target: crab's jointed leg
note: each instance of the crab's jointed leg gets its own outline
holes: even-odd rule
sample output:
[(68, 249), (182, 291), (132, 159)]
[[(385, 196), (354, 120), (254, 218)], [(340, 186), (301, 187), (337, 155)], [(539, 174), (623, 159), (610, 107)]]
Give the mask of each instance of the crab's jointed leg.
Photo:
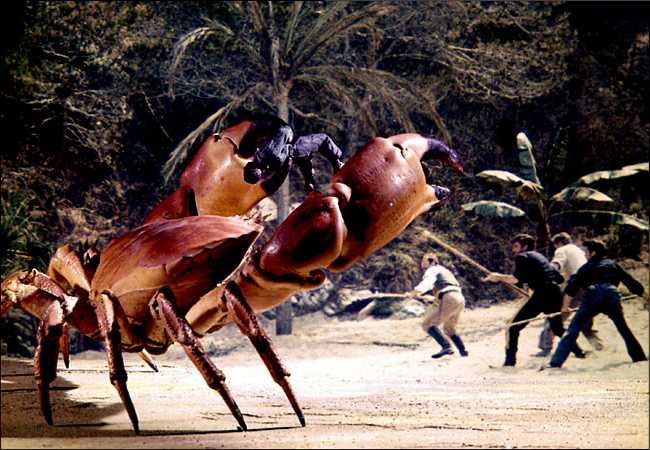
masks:
[(76, 290), (81, 289), (87, 294), (90, 290), (90, 283), (87, 272), (81, 259), (69, 244), (59, 247), (51, 259), (48, 266), (47, 275), (58, 284), (63, 287), (68, 285)]
[[(77, 296), (87, 300), (90, 289), (90, 280), (98, 263), (98, 257), (99, 253), (94, 249), (89, 249), (84, 256), (84, 262), (72, 248), (71, 246), (66, 244), (58, 248), (49, 263), (47, 273), (48, 277), (60, 286), (64, 288), (68, 285), (73, 288)], [(69, 368), (69, 357), (70, 353), (69, 344), (69, 327), (67, 323), (64, 323), (60, 341), (60, 350), (63, 356), (65, 367)], [(92, 258), (95, 254), (96, 259)]]
[(70, 355), (70, 348), (69, 325), (65, 321), (62, 325), (62, 330), (61, 335), (59, 339), (59, 346), (63, 359), (65, 367), (69, 369)]
[(104, 340), (108, 363), (110, 380), (117, 390), (131, 420), (135, 433), (139, 435), (139, 427), (137, 414), (126, 385), (127, 376), (122, 355), (120, 330), (118, 324), (118, 316), (122, 310), (117, 300), (112, 293), (108, 291), (104, 291), (95, 299), (94, 304), (100, 329)]
[(138, 355), (150, 368), (156, 372), (159, 372), (159, 369), (152, 356), (144, 349), (137, 353), (139, 354)]
[(37, 333), (37, 346), (35, 350), (34, 363), (34, 372), (37, 395), (43, 416), (49, 425), (53, 425), (51, 404), (49, 394), (49, 386), (56, 378), (57, 367), (60, 339), (63, 335), (63, 325), (64, 315), (62, 307), (58, 302), (53, 302), (46, 310), (41, 319)]
[(240, 410), (225, 383), (225, 374), (214, 365), (204, 350), (200, 342), (185, 319), (179, 316), (174, 306), (174, 296), (170, 289), (162, 288), (154, 295), (149, 304), (154, 317), (160, 318), (168, 334), (174, 341), (179, 343), (201, 374), (210, 388), (216, 390), (221, 396), (243, 430), (247, 430), (247, 426)]
[(231, 318), (245, 335), (249, 338), (264, 362), (276, 383), (280, 385), (288, 398), (302, 426), (306, 426), (304, 416), (296, 398), (288, 378), (291, 375), (283, 365), (273, 344), (256, 317), (255, 313), (245, 300), (238, 287), (234, 282), (230, 282), (227, 287), (224, 293), (224, 298), (227, 303), (228, 308)]

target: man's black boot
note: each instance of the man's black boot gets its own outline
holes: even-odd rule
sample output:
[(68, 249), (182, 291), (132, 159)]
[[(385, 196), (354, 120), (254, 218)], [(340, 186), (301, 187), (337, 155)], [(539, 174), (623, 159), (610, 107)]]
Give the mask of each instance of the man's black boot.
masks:
[(576, 343), (573, 348), (572, 351), (575, 357), (579, 359), (585, 359), (587, 355), (587, 353), (583, 351), (577, 343)]
[(503, 365), (506, 366), (515, 366), (516, 364), (516, 349), (512, 350), (514, 349), (507, 348), (506, 351), (506, 355), (505, 360)]
[(451, 345), (449, 342), (436, 326), (431, 326), (427, 331), (429, 335), (435, 339), (442, 348), (439, 352), (432, 355), (432, 358), (439, 358), (446, 355), (450, 355), (454, 353), (454, 351), (451, 347)]
[(468, 353), (460, 336), (456, 334), (453, 335), (449, 337), (451, 338), (451, 339), (457, 348), (458, 348), (459, 352), (462, 357), (467, 357)]

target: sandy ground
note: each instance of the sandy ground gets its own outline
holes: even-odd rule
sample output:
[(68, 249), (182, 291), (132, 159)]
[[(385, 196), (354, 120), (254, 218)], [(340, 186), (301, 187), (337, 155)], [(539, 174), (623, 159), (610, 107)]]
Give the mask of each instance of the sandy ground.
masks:
[[(102, 353), (89, 352), (73, 356), (70, 370), (60, 370), (53, 395), (55, 427), (45, 425), (35, 399), (31, 360), (2, 358), (2, 448), (461, 448), (648, 448), (648, 362), (631, 363), (622, 340), (606, 317), (597, 316), (596, 325), (607, 345), (604, 351), (591, 353), (585, 361), (570, 357), (563, 369), (537, 371), (546, 360), (534, 357), (541, 322), (533, 323), (522, 332), (517, 368), (502, 368), (504, 339), (502, 326), (515, 310), (515, 302), (502, 305), (468, 310), (462, 317), (459, 330), (465, 339), (471, 356), (432, 360), (429, 355), (438, 347), (420, 328), (420, 318), (346, 321), (313, 315), (295, 318), (293, 335), (272, 338), (292, 374), (291, 380), (305, 414), (307, 426), (302, 428), (279, 387), (272, 380), (250, 343), (231, 326), (203, 341), (216, 353), (212, 360), (226, 373), (228, 384), (245, 417), (250, 431), (241, 432), (219, 396), (211, 391), (177, 346), (158, 359), (162, 372), (153, 374), (134, 354), (126, 355), (130, 391), (140, 418), (141, 436), (135, 436), (114, 388), (110, 385)], [(625, 314), (632, 329), (648, 353), (648, 313), (637, 300), (625, 303)], [(265, 323), (267, 330), (273, 330), (273, 323)], [(580, 337), (583, 348), (591, 347)]]

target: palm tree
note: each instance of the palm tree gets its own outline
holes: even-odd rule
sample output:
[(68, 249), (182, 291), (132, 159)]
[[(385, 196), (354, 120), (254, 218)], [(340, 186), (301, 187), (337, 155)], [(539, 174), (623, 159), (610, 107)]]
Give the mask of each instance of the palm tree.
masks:
[[(435, 124), (444, 140), (449, 141), (450, 136), (436, 108), (436, 103), (430, 92), (425, 93), (409, 80), (357, 57), (361, 44), (354, 41), (360, 38), (367, 43), (373, 33), (360, 32), (375, 28), (379, 19), (391, 14), (392, 22), (410, 10), (385, 3), (361, 3), (341, 1), (327, 4), (297, 1), (289, 3), (265, 2), (226, 2), (223, 20), (206, 19), (206, 24), (182, 36), (175, 46), (169, 73), (169, 95), (190, 95), (221, 99), (224, 104), (175, 148), (166, 164), (165, 174), (168, 179), (186, 157), (190, 147), (207, 128), (220, 128), (229, 114), (241, 107), (271, 109), (282, 119), (289, 122), (290, 114), (322, 122), (331, 127), (342, 128), (340, 124), (329, 119), (327, 111), (320, 112), (321, 103), (328, 103), (328, 110), (335, 109), (371, 123), (375, 121), (369, 108), (363, 108), (368, 93), (403, 130), (415, 131), (409, 113), (416, 111), (429, 117)], [(321, 102), (314, 102), (314, 93), (320, 97)]]

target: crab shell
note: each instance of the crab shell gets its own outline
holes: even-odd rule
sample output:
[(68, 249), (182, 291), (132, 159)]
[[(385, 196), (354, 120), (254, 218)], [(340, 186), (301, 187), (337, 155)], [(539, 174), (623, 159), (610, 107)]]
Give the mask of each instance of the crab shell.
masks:
[[(158, 354), (171, 344), (160, 323), (151, 315), (148, 303), (158, 289), (167, 286), (175, 295), (177, 312), (182, 316), (204, 295), (228, 279), (244, 260), (250, 247), (264, 229), (259, 224), (236, 217), (206, 216), (195, 216), (186, 218), (159, 221), (139, 227), (112, 241), (102, 254), (101, 260), (91, 284), (91, 299), (106, 291), (110, 291), (118, 300), (135, 335), (142, 337), (148, 350)], [(127, 341), (122, 333), (122, 345), (127, 352), (135, 343)]]

